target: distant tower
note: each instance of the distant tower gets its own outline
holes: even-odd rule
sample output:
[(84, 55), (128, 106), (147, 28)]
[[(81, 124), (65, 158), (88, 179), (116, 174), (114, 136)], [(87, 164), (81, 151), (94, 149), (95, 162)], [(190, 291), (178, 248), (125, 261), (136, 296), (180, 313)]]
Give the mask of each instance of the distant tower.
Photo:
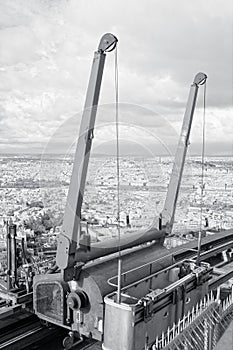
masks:
[(129, 214), (127, 214), (126, 217), (126, 223), (127, 227), (131, 227), (130, 222)]
[(205, 217), (205, 228), (208, 228), (209, 226), (209, 222), (207, 217)]
[(159, 218), (159, 230), (162, 230), (162, 213), (160, 213)]

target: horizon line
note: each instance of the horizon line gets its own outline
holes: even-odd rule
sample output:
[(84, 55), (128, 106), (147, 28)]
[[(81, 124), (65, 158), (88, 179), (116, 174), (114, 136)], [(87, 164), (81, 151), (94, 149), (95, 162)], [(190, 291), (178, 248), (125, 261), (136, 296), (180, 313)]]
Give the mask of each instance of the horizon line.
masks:
[[(31, 156), (38, 156), (49, 155), (53, 156), (66, 155), (66, 153), (47, 152), (45, 153), (37, 152), (33, 153), (25, 152), (21, 153), (13, 152), (1, 152), (0, 150), (0, 156), (26, 156), (24, 155)], [(145, 155), (141, 154), (123, 154), (119, 156), (143, 157), (149, 158), (158, 157), (174, 157), (175, 155), (176, 154), (171, 155), (165, 154)], [(91, 152), (91, 156), (100, 157), (107, 157), (111, 156), (112, 157), (117, 155), (114, 153), (97, 153), (93, 152), (92, 154)], [(231, 154), (225, 153), (227, 154), (207, 154), (204, 156), (209, 157), (233, 157), (233, 153)], [(187, 156), (192, 157), (200, 157), (203, 155), (194, 153), (195, 154), (190, 154)], [(75, 155), (75, 152), (70, 152), (69, 155)]]

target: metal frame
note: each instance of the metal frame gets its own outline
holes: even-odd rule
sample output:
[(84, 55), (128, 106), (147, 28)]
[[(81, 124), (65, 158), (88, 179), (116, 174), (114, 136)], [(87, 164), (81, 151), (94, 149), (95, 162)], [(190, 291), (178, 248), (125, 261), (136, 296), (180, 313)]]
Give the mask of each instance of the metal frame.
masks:
[(116, 46), (118, 40), (114, 35), (107, 33), (101, 38), (98, 51), (94, 53), (94, 57), (86, 96), (86, 100), (82, 117), (79, 133), (73, 168), (63, 222), (62, 232), (59, 236), (58, 242), (57, 255), (56, 259), (58, 267), (60, 267), (63, 273), (65, 282), (73, 278), (75, 261), (75, 255), (76, 249), (79, 245), (81, 229), (81, 211), (85, 186), (90, 153), (96, 116), (99, 97), (104, 67), (106, 52), (112, 51)]
[(198, 72), (195, 77), (192, 85), (191, 85), (187, 104), (180, 136), (179, 141), (176, 152), (175, 159), (171, 175), (167, 193), (163, 210), (161, 214), (161, 218), (162, 222), (160, 224), (161, 228), (166, 230), (167, 235), (171, 233), (174, 221), (176, 207), (180, 188), (186, 156), (188, 147), (190, 143), (189, 140), (193, 117), (195, 109), (199, 85), (205, 84), (207, 77), (205, 73)]

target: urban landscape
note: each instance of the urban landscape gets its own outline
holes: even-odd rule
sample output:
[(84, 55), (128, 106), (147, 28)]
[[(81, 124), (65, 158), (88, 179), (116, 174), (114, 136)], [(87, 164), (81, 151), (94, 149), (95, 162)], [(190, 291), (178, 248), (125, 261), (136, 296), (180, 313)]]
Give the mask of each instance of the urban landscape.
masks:
[[(46, 244), (55, 243), (55, 239), (61, 228), (73, 163), (73, 156), (66, 157), (61, 155), (35, 156), (6, 155), (1, 157), (2, 178), (0, 183), (1, 209), (1, 248), (6, 247), (6, 221), (10, 220), (17, 225), (18, 235), (22, 237), (33, 237), (38, 234), (45, 236)], [(204, 227), (217, 231), (231, 228), (233, 224), (233, 162), (232, 157), (207, 157), (205, 161), (203, 197), (201, 199), (201, 162), (199, 157), (189, 157), (185, 165), (173, 231), (174, 235), (181, 238)], [(126, 217), (129, 217), (130, 227), (135, 230), (148, 228), (156, 222), (163, 207), (173, 163), (173, 159), (168, 157), (143, 158), (129, 156), (120, 159), (120, 222), (122, 234), (127, 231)], [(94, 233), (92, 239), (114, 235), (117, 221), (117, 204), (116, 161), (115, 157), (93, 156), (90, 161), (82, 211), (82, 219), (89, 223)], [(200, 215), (201, 201), (202, 203), (202, 223), (200, 223)]]

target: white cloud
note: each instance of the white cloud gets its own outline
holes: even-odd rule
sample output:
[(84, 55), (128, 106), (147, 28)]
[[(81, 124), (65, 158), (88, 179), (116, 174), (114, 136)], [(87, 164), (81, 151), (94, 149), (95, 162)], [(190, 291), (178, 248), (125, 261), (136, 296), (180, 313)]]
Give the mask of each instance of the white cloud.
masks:
[[(232, 106), (232, 12), (233, 6), (231, 1), (210, 0), (190, 2), (183, 0), (150, 0), (146, 2), (128, 0), (127, 3), (114, 0), (107, 0), (87, 2), (83, 0), (53, 0), (14, 0), (10, 1), (0, 0), (0, 54), (1, 128), (2, 150), (21, 142), (35, 144), (36, 149), (47, 142), (57, 128), (83, 108), (93, 52), (97, 47), (102, 33), (112, 32), (118, 35), (120, 100), (127, 103), (147, 107), (165, 117), (172, 127), (179, 131), (190, 85), (195, 74), (199, 71), (208, 73), (208, 102), (210, 119), (207, 123), (209, 142), (232, 142), (233, 137)], [(108, 54), (104, 76), (100, 103), (112, 103), (114, 99), (114, 54)], [(155, 129), (159, 126), (153, 117), (141, 118), (128, 114), (126, 122), (142, 124), (146, 128)], [(193, 129), (200, 130), (201, 124), (197, 115)], [(200, 142), (196, 132), (193, 136), (194, 142)]]

